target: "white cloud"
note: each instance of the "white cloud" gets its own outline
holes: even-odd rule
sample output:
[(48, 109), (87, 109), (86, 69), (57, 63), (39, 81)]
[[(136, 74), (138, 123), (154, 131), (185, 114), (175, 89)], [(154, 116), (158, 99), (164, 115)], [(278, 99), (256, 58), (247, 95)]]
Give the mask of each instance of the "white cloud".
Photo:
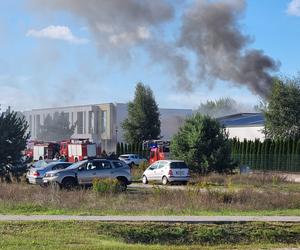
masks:
[[(110, 42), (114, 45), (118, 45), (123, 44), (128, 45), (135, 44), (136, 42), (145, 40), (149, 39), (151, 35), (149, 30), (146, 27), (140, 26), (133, 32), (125, 32), (118, 34), (114, 34), (109, 37)], [(107, 29), (108, 31), (108, 27), (106, 27)]]
[(287, 14), (295, 16), (300, 16), (300, 0), (293, 0), (289, 3), (286, 13), (287, 11)]
[(71, 43), (78, 44), (83, 44), (88, 42), (88, 40), (83, 38), (79, 38), (74, 35), (73, 34), (71, 30), (66, 26), (56, 26), (52, 25), (40, 30), (36, 30), (32, 29), (28, 31), (26, 35), (29, 36), (39, 38), (45, 38), (61, 40), (67, 41)]

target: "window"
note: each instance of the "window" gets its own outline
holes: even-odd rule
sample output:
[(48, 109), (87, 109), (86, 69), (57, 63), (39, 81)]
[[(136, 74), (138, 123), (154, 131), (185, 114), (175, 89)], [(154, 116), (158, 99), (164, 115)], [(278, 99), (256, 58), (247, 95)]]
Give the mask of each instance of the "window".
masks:
[(172, 169), (187, 169), (188, 167), (185, 162), (171, 162), (170, 167)]
[(90, 111), (88, 113), (88, 133), (94, 133), (93, 128), (93, 113), (94, 112)]
[(157, 168), (162, 168), (166, 166), (167, 162), (165, 161), (160, 161), (159, 163), (159, 167)]
[(106, 132), (107, 126), (107, 111), (102, 111), (101, 120), (101, 131), (102, 133)]
[(115, 161), (114, 160), (113, 164), (115, 168), (119, 168), (124, 166), (123, 165), (121, 162)]
[(65, 168), (70, 165), (67, 164), (59, 164), (55, 165), (52, 169), (53, 170), (65, 169)]
[(153, 164), (148, 168), (152, 170), (159, 168), (158, 167), (159, 163), (155, 163)]
[(97, 167), (97, 162), (89, 162), (86, 167), (86, 168), (88, 171), (91, 170), (95, 170)]
[(79, 134), (83, 134), (83, 112), (77, 112), (77, 133)]
[(100, 170), (111, 169), (111, 165), (109, 161), (97, 161), (94, 163), (96, 163), (95, 165), (97, 166), (97, 170)]

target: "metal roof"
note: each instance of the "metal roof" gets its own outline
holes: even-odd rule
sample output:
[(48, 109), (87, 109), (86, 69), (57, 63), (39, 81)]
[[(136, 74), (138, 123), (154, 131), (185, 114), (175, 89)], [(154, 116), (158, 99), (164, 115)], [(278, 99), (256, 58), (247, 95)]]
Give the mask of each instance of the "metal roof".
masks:
[(263, 114), (261, 113), (238, 113), (240, 114), (236, 114), (222, 117), (216, 119), (220, 122), (220, 123), (226, 127), (245, 126), (263, 126), (265, 122), (265, 119)]

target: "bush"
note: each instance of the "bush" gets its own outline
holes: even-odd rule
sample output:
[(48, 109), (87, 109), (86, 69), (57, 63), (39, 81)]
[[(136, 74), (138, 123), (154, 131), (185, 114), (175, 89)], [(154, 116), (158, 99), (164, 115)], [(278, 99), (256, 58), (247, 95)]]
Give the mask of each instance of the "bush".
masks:
[(225, 130), (216, 119), (211, 118), (207, 116), (203, 116), (200, 114), (196, 114), (187, 120), (185, 124), (174, 137), (171, 143), (171, 156), (176, 159), (184, 160), (195, 172), (207, 173), (212, 172), (226, 173), (231, 172), (236, 167), (231, 158), (231, 143), (228, 138), (228, 135)]
[(119, 192), (123, 190), (123, 188), (121, 184), (117, 179), (107, 178), (97, 178), (92, 181), (93, 186), (93, 191), (97, 192), (98, 193), (115, 193)]

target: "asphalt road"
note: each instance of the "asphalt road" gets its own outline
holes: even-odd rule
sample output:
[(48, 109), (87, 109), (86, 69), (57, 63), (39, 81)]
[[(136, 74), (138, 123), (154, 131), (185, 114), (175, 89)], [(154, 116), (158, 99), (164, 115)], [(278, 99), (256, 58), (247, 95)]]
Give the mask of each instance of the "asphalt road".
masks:
[(87, 221), (110, 222), (152, 222), (175, 223), (193, 223), (197, 224), (214, 223), (223, 223), (246, 222), (289, 222), (300, 223), (300, 216), (83, 216), (61, 215), (0, 215), (0, 221), (41, 221), (45, 220), (50, 221)]

